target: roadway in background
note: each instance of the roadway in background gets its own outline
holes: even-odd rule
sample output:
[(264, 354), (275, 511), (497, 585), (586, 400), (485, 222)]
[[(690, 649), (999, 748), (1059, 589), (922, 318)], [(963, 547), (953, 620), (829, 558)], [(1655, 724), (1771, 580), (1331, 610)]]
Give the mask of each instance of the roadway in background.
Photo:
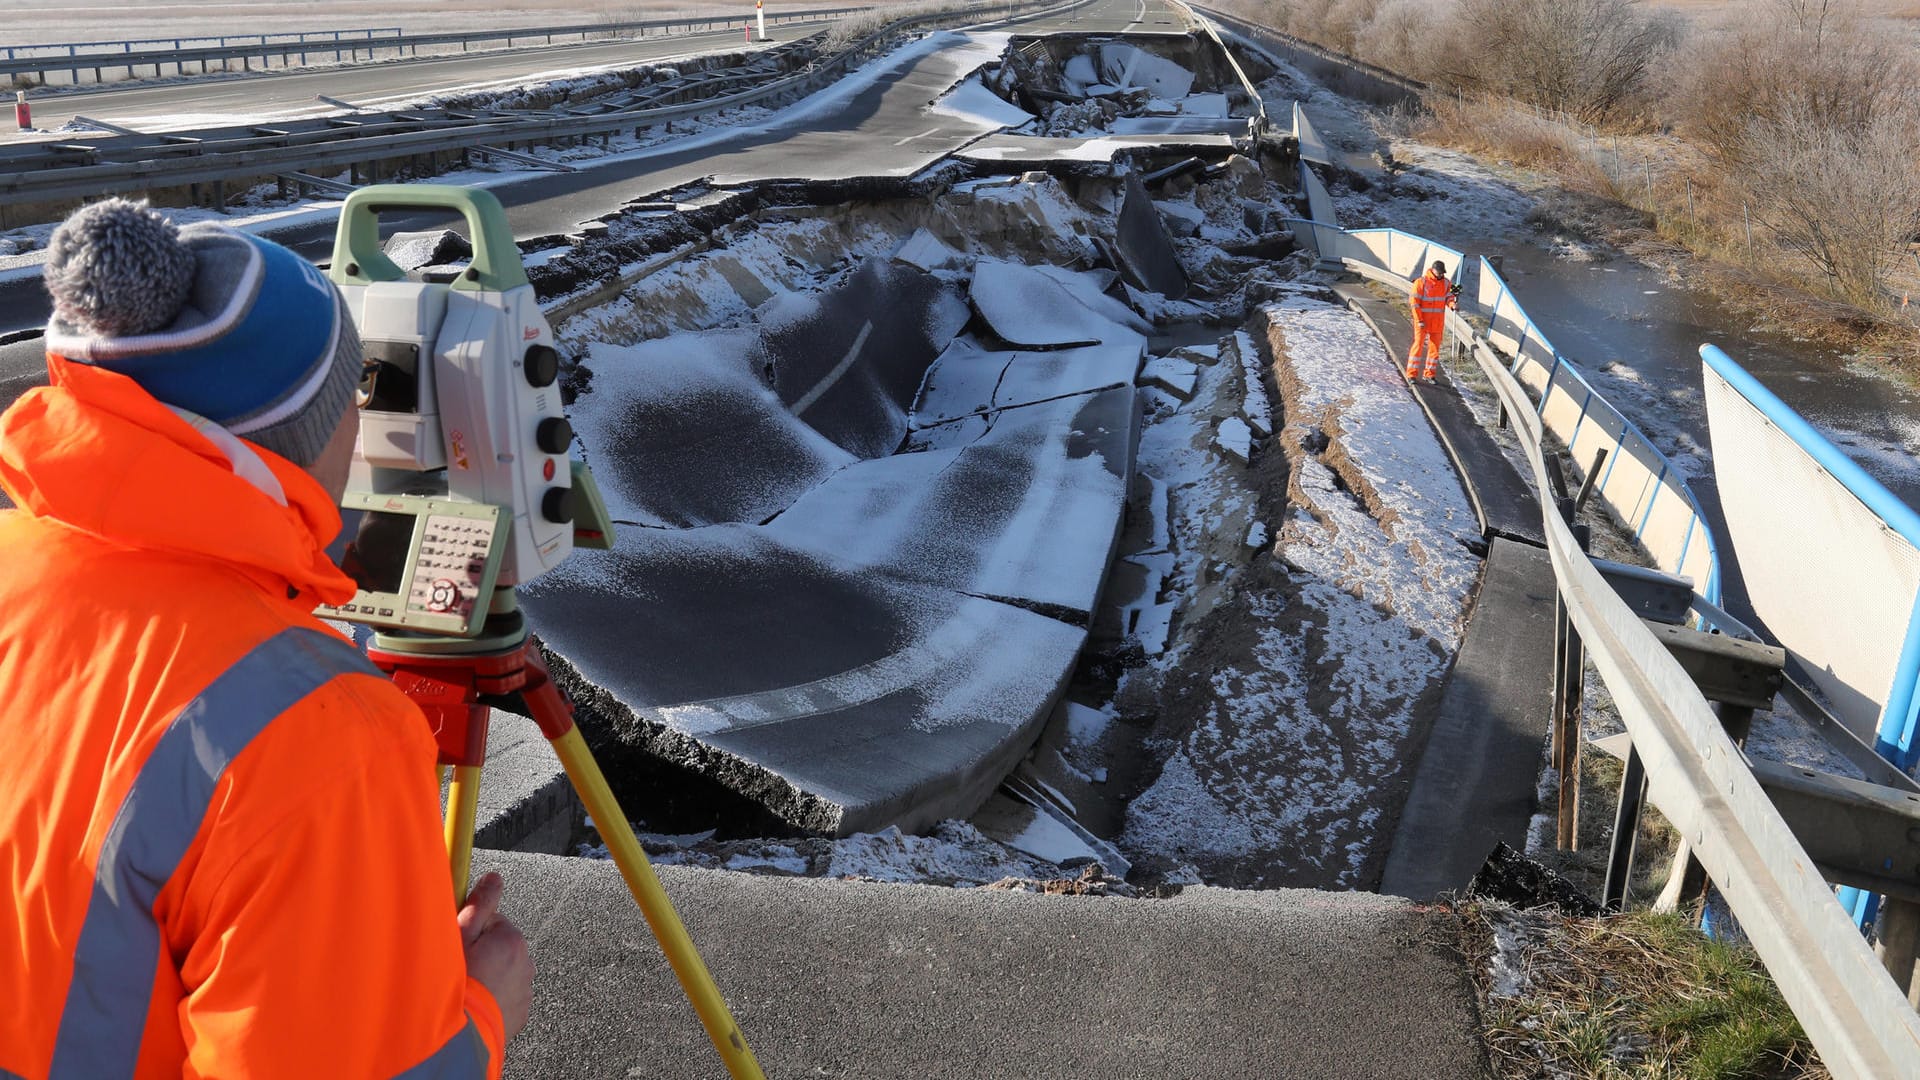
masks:
[[(438, 94), (494, 90), (535, 82), (552, 82), (686, 56), (742, 51), (766, 47), (745, 40), (741, 28), (472, 53), (264, 71), (251, 74), (191, 76), (171, 82), (110, 84), (102, 89), (30, 96), (37, 133), (0, 132), (0, 144), (72, 138), (58, 130), (80, 115), (147, 132), (297, 119), (339, 113), (339, 107), (316, 100), (319, 94), (366, 108), (389, 108)], [(770, 26), (768, 45), (794, 40), (834, 25), (836, 18)]]
[[(702, 180), (734, 187), (767, 180), (826, 180), (910, 176), (998, 128), (973, 118), (927, 111), (927, 105), (966, 73), (956, 65), (986, 60), (959, 61), (945, 49), (906, 58), (843, 101), (820, 104), (768, 125), (718, 130), (597, 163), (582, 161), (576, 173), (538, 173), (488, 186), (506, 207), (516, 237), (566, 235), (626, 205)], [(1183, 33), (1185, 19), (1164, 0), (1096, 0), (1080, 8), (1013, 20), (1008, 26), (1022, 33)], [(37, 274), (14, 274), (0, 280), (0, 334), (17, 333), (43, 326), (49, 304)], [(317, 221), (305, 214), (291, 225), (254, 229), (316, 261), (330, 257), (337, 222), (333, 214)], [(381, 218), (384, 232), (465, 227), (444, 215), (395, 213)], [(7, 377), (5, 357), (0, 354), (0, 383)]]

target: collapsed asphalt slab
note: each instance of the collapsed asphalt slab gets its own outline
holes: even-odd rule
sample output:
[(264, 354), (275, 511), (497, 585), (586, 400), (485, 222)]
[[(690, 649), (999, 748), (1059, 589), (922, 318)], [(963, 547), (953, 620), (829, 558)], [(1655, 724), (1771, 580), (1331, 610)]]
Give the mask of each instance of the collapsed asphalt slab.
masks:
[[(1295, 891), (1250, 893), (1195, 887), (1164, 901), (745, 875), (668, 866), (658, 872), (767, 1076), (943, 1079), (1053, 1075), (1102, 1077), (1425, 1078), (1486, 1075), (1472, 997), (1452, 913), (1379, 896)], [(507, 1052), (506, 1076), (711, 1078), (725, 1073), (611, 862), (477, 851), (476, 870), (500, 869), (508, 883), (503, 909), (530, 941), (537, 971), (532, 1021)]]
[(1049, 289), (1049, 313), (1074, 312), (1072, 348), (1011, 348), (1000, 334), (1031, 342), (1047, 321), (1004, 309), (977, 335), (961, 332), (973, 315), (955, 271), (934, 274), (897, 259), (870, 258), (819, 295), (790, 294), (763, 306), (753, 330), (715, 330), (629, 347), (597, 346), (586, 361), (593, 375), (572, 414), (620, 528), (613, 552), (584, 553), (523, 591), (523, 604), (570, 692), (618, 739), (714, 779), (801, 829), (835, 836), (896, 826), (909, 831), (972, 812), (1025, 749), (1074, 670), (1120, 530), (1139, 424), (1132, 382), (1146, 349), (1141, 323), (1103, 293), (1113, 276), (983, 261), (977, 270)]

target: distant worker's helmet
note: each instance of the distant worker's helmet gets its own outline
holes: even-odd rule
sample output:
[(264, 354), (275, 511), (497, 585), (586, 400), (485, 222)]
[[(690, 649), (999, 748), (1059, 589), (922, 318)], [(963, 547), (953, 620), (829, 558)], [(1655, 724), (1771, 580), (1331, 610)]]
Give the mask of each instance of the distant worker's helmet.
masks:
[(1437, 275), (1444, 276), (1447, 271), (1445, 263), (1439, 260), (1435, 260), (1430, 267), (1430, 271)]

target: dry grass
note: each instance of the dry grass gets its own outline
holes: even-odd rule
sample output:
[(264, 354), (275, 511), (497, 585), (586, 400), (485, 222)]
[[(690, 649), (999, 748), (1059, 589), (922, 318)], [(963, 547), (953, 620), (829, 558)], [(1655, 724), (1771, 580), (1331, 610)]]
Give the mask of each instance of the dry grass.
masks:
[[(1575, 1080), (1825, 1080), (1829, 1074), (1752, 950), (1705, 938), (1683, 917), (1639, 913), (1594, 919), (1561, 917), (1548, 911), (1521, 912), (1485, 905), (1467, 908), (1468, 950), (1481, 991), (1485, 1039), (1496, 1076), (1506, 1080), (1565, 1077)], [(1490, 970), (1496, 956), (1522, 976), (1517, 994), (1491, 984)]]

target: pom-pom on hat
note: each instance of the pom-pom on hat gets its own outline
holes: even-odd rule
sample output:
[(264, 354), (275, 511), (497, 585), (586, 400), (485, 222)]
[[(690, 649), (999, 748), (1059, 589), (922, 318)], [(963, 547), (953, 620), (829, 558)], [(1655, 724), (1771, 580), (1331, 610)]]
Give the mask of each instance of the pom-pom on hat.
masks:
[(280, 245), (221, 226), (203, 223), (180, 229), (143, 204), (112, 198), (80, 209), (54, 231), (43, 276), (55, 306), (45, 339), (49, 354), (125, 374), (162, 403), (193, 412), (303, 467), (315, 462), (352, 400), (362, 367), (361, 345), (338, 290), (315, 267)]

